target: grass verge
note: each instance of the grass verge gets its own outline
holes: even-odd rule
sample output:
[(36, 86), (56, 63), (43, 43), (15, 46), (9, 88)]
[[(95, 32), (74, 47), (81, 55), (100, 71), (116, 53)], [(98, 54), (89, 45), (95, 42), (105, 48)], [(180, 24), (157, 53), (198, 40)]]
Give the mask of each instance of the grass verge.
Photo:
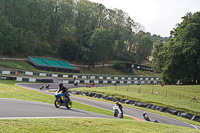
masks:
[(42, 132), (40, 133), (49, 132), (57, 132), (84, 133), (108, 133), (106, 132), (113, 133), (145, 133), (172, 133), (170, 132), (177, 133), (199, 133), (200, 131), (198, 130), (182, 127), (170, 126), (172, 125), (157, 124), (146, 122), (142, 122), (134, 120), (109, 119), (98, 119), (76, 118), (63, 118), (57, 119), (54, 118), (50, 119), (27, 119), (5, 120), (0, 120), (0, 132), (6, 133), (21, 132)]

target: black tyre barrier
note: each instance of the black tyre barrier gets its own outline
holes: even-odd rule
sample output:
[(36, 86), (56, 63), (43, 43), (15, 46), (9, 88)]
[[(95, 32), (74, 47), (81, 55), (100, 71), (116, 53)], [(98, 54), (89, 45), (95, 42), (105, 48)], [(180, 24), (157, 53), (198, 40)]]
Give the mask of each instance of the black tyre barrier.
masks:
[(193, 120), (196, 121), (200, 122), (200, 116), (197, 116), (195, 115)]
[(128, 104), (136, 106), (150, 109), (159, 111), (168, 113), (170, 114), (179, 116), (185, 118), (195, 121), (200, 122), (200, 116), (196, 116), (196, 115), (173, 109), (164, 107), (151, 104), (135, 101), (124, 99), (119, 98), (111, 96), (104, 95), (100, 94), (85, 92), (79, 91), (70, 91), (72, 94), (83, 95), (96, 98), (99, 98), (111, 101), (118, 101), (122, 103)]
[(45, 83), (53, 83), (53, 79), (42, 79), (41, 81)]
[(6, 77), (6, 80), (16, 80), (16, 77)]
[(170, 114), (177, 115), (179, 111), (177, 110), (172, 109), (168, 108), (167, 108), (165, 112)]
[(147, 103), (139, 102), (135, 102), (134, 104), (135, 106), (144, 107), (146, 108), (148, 105)]
[(12, 80), (16, 80), (16, 77), (5, 76), (1, 76), (0, 79)]
[[(179, 112), (179, 116), (182, 117), (189, 119), (192, 119), (194, 115), (189, 113), (183, 112)], [(199, 122), (200, 122), (200, 121), (199, 120)]]

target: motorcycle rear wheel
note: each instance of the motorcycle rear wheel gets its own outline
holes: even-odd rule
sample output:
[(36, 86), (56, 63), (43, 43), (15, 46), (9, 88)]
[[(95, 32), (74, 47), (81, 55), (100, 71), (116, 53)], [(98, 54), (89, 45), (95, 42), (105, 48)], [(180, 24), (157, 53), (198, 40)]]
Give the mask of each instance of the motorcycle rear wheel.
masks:
[(56, 98), (54, 104), (56, 108), (59, 108), (61, 106), (61, 102), (57, 99)]
[(114, 113), (114, 117), (117, 117), (118, 116), (118, 112), (116, 110)]

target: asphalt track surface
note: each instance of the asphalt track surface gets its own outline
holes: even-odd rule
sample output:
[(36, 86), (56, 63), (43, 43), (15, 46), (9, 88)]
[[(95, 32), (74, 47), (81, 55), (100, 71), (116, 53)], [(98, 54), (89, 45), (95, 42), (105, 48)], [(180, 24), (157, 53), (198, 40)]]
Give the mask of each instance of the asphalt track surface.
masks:
[(10, 119), (29, 118), (92, 118), (112, 118), (112, 117), (95, 113), (80, 110), (72, 109), (66, 109), (66, 107), (62, 106), (59, 108), (55, 108), (55, 106), (51, 104), (42, 103), (29, 101), (13, 99), (0, 98), (0, 119)]
[[(15, 118), (26, 118), (24, 117), (33, 118), (37, 117), (52, 118), (77, 117), (81, 118), (82, 117), (109, 118), (114, 118), (112, 117), (103, 115), (85, 111), (72, 109), (74, 108), (73, 107), (69, 110), (64, 107), (59, 108), (55, 108), (55, 106), (51, 104), (32, 102), (20, 100), (4, 99), (0, 99), (0, 119)], [(168, 124), (178, 126), (188, 127), (191, 128), (200, 129), (198, 126), (196, 126), (183, 122), (173, 119), (159, 115), (153, 113), (147, 112), (152, 122), (156, 119), (160, 122), (158, 123)], [(113, 104), (89, 99), (72, 96), (71, 99), (73, 101), (100, 108), (111, 111), (115, 103), (113, 101)], [(25, 83), (21, 84), (21, 83), (16, 85), (29, 89), (52, 95), (54, 95), (54, 93), (50, 92), (48, 92), (46, 88), (45, 88), (41, 90), (39, 89), (42, 85), (46, 86), (48, 84), (29, 83)], [(124, 107), (124, 115), (126, 115), (138, 120), (144, 120), (142, 116), (142, 115), (144, 111), (142, 110), (126, 107)], [(56, 89), (56, 86), (58, 86), (58, 83), (52, 83), (50, 87), (51, 88)], [(68, 84), (64, 84), (65, 86), (70, 88), (74, 88), (75, 86)]]

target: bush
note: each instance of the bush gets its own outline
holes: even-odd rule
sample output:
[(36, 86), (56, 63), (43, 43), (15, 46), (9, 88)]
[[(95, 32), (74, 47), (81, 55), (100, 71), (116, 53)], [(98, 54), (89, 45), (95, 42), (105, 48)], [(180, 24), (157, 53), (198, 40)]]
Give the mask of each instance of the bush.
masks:
[(116, 69), (124, 72), (126, 69), (126, 68), (125, 64), (120, 63), (116, 63), (112, 66)]

